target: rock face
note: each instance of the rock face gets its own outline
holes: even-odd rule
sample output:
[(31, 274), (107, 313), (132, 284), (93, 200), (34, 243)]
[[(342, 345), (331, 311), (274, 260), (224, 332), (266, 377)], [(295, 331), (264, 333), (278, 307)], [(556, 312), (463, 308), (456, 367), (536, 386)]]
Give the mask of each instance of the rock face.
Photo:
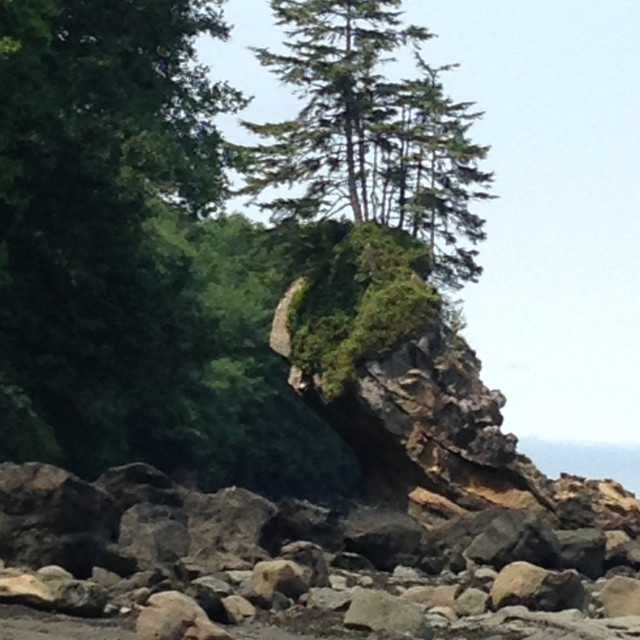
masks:
[[(513, 511), (502, 511), (495, 516), (473, 539), (469, 545), (463, 552), (464, 556), (481, 565), (489, 565), (499, 569), (512, 562), (525, 561), (549, 568), (561, 568), (561, 546), (555, 533), (543, 520)], [(468, 524), (474, 523), (471, 518)]]
[(188, 527), (191, 543), (190, 554), (197, 559), (205, 561), (214, 558), (221, 552), (227, 552), (248, 560), (252, 565), (257, 560), (267, 559), (265, 548), (274, 555), (279, 551), (280, 542), (274, 522), (277, 509), (273, 503), (266, 499), (243, 489), (231, 487), (212, 494), (206, 494), (190, 491), (184, 493), (184, 509), (188, 519)]
[(390, 511), (388, 512), (367, 508), (360, 508), (352, 513), (348, 519), (345, 538), (346, 550), (363, 555), (370, 560), (377, 569), (392, 571), (397, 565), (416, 566), (421, 565), (425, 558), (430, 559), (439, 557), (439, 551), (424, 528), (417, 522), (405, 514)]
[(0, 465), (0, 558), (9, 559), (16, 564), (37, 567), (47, 564), (59, 565), (81, 578), (90, 576), (93, 565), (109, 564), (108, 544), (117, 539), (118, 523), (118, 512), (112, 498), (104, 491), (59, 468), (39, 463), (30, 463), (19, 465), (5, 463)]
[[(412, 499), (414, 511), (424, 522), (431, 523), (490, 505), (544, 507), (546, 493), (539, 484), (542, 477), (526, 459), (516, 455), (516, 436), (501, 434), (503, 395), (486, 388), (479, 378), (480, 364), (474, 352), (459, 338), (455, 338), (440, 324), (434, 323), (419, 334), (404, 340), (385, 358), (360, 362), (355, 384), (333, 402), (325, 403), (322, 397), (322, 381), (315, 371), (293, 371), (290, 380), (309, 402), (339, 433), (356, 453), (375, 496), (398, 501)], [(281, 301), (274, 318), (271, 346), (281, 356), (288, 358), (290, 341), (285, 334), (290, 302), (298, 285), (297, 281)]]
[(127, 465), (111, 468), (104, 472), (94, 484), (110, 494), (122, 514), (133, 505), (145, 502), (177, 508), (182, 506), (182, 499), (176, 487), (167, 475), (147, 463), (136, 462)]
[[(574, 529), (625, 530), (635, 538), (640, 531), (640, 502), (613, 481), (597, 482), (566, 476), (555, 482), (549, 480), (524, 456), (516, 452), (516, 436), (501, 433), (504, 396), (498, 391), (489, 390), (480, 380), (480, 362), (467, 343), (436, 319), (411, 336), (403, 338), (385, 355), (356, 363), (356, 377), (334, 401), (326, 402), (323, 396), (321, 372), (291, 368), (289, 383), (342, 437), (357, 455), (368, 483), (371, 497), (377, 503), (387, 502), (402, 508), (430, 528), (493, 506), (535, 513), (547, 519), (555, 529)], [(283, 297), (274, 315), (271, 338), (271, 348), (287, 360), (290, 356), (291, 340), (287, 328), (290, 306), (301, 285), (298, 279)]]
[(175, 563), (179, 559), (188, 554), (190, 545), (190, 537), (188, 532), (186, 515), (179, 509), (163, 505), (142, 502), (131, 507), (123, 514), (120, 525), (119, 544), (125, 552), (135, 557), (141, 569), (151, 569), (158, 565)]

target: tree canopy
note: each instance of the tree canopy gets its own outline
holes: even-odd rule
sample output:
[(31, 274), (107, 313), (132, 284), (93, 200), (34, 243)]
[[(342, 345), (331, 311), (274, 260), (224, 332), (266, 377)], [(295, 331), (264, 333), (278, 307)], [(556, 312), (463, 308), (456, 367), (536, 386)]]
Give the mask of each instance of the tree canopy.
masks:
[[(285, 364), (267, 347), (272, 311), (293, 277), (307, 276), (310, 295), (299, 301), (291, 319), (295, 362), (325, 374), (327, 398), (334, 397), (352, 380), (360, 358), (390, 349), (399, 333), (415, 331), (424, 319), (442, 311), (442, 296), (414, 276), (455, 287), (480, 275), (473, 245), (484, 238), (484, 221), (470, 211), (473, 201), (486, 198), (491, 176), (478, 167), (487, 150), (469, 140), (469, 128), (479, 116), (469, 103), (456, 103), (446, 96), (441, 77), (447, 69), (431, 69), (420, 50), (432, 35), (424, 28), (402, 24), (401, 0), (271, 0), (276, 19), (289, 31), (288, 54), (257, 50), (258, 58), (298, 92), (304, 104), (298, 117), (285, 122), (247, 125), (266, 142), (240, 154), (223, 139), (215, 123), (218, 114), (238, 112), (248, 100), (197, 61), (195, 43), (203, 33), (224, 40), (229, 33), (219, 0), (0, 0), (0, 333), (0, 460), (55, 462), (90, 479), (110, 465), (143, 459), (180, 478), (195, 478), (204, 490), (235, 483), (274, 496), (292, 494), (317, 499), (352, 493), (358, 485), (358, 465), (338, 437), (287, 387)], [(272, 186), (292, 186), (295, 190), (265, 203), (275, 218), (270, 229), (223, 211), (231, 190), (227, 174), (239, 159), (247, 173), (247, 190), (259, 195)], [(412, 49), (418, 73), (413, 79), (395, 79), (384, 76), (385, 64), (401, 46)]]
[[(471, 142), (469, 128), (481, 114), (472, 111), (472, 102), (455, 102), (446, 95), (441, 79), (442, 73), (454, 66), (432, 69), (421, 54), (421, 46), (433, 36), (423, 27), (402, 24), (401, 0), (271, 0), (271, 6), (278, 23), (286, 29), (285, 54), (256, 48), (257, 58), (298, 94), (303, 104), (297, 117), (283, 122), (245, 123), (246, 128), (267, 141), (253, 148), (253, 159), (247, 171), (247, 193), (258, 195), (273, 187), (294, 188), (294, 195), (281, 194), (261, 205), (271, 211), (275, 222), (290, 216), (310, 220), (345, 214), (357, 224), (370, 221), (403, 229), (424, 241), (432, 257), (432, 280), (454, 289), (480, 276), (475, 245), (485, 238), (484, 220), (469, 209), (473, 202), (491, 197), (488, 190), (494, 176), (478, 166), (489, 149)], [(395, 80), (383, 73), (396, 51), (404, 47), (413, 51), (417, 77)]]
[(0, 111), (0, 458), (18, 461), (32, 459), (53, 461), (90, 478), (107, 466), (141, 458), (175, 474), (196, 474), (204, 489), (236, 482), (276, 495), (292, 485), (303, 495), (334, 492), (354, 478), (353, 464), (338, 439), (286, 390), (284, 366), (267, 348), (267, 335), (271, 313), (284, 286), (265, 248), (266, 231), (240, 218), (206, 219), (226, 197), (225, 145), (213, 121), (219, 112), (237, 110), (246, 100), (228, 85), (215, 82), (195, 58), (195, 38), (204, 32), (223, 39), (228, 36), (219, 1), (141, 0), (134, 3), (109, 0), (0, 0), (0, 84), (4, 89)]

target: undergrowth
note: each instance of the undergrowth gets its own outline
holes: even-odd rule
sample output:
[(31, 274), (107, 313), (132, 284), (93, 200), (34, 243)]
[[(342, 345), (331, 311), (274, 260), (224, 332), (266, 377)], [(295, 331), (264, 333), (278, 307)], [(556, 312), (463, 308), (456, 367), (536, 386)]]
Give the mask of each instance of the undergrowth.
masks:
[[(427, 275), (429, 261), (426, 248), (407, 234), (371, 223), (342, 228), (341, 240), (323, 251), (324, 258), (308, 266), (305, 284), (292, 302), (288, 324), (292, 335), (291, 361), (305, 371), (322, 374), (322, 393), (328, 402), (340, 395), (346, 384), (355, 380), (357, 364), (367, 357), (384, 355), (402, 338), (424, 327), (440, 314), (442, 301), (438, 293), (421, 279)], [(323, 237), (336, 235), (318, 230)]]

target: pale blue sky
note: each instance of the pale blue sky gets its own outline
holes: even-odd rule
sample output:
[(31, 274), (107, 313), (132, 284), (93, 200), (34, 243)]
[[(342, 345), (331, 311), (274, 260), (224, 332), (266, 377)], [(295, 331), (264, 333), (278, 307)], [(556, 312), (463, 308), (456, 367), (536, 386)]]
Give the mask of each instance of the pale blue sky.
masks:
[[(495, 200), (477, 211), (487, 218), (489, 239), (480, 247), (485, 273), (479, 285), (469, 285), (463, 293), (468, 324), (465, 335), (484, 363), (484, 381), (507, 395), (504, 431), (555, 439), (640, 443), (639, 343), (640, 223), (640, 0), (610, 0), (591, 3), (581, 0), (406, 0), (407, 20), (427, 27), (439, 36), (424, 47), (425, 58), (434, 64), (459, 62), (461, 67), (447, 76), (446, 85), (454, 99), (473, 100), (487, 115), (475, 127), (474, 140), (493, 147), (485, 168), (496, 171)], [(235, 27), (230, 44), (202, 44), (202, 60), (212, 68), (214, 78), (224, 77), (256, 99), (244, 117), (259, 121), (283, 118), (295, 112), (296, 104), (286, 89), (256, 63), (246, 46), (276, 46), (282, 35), (273, 25), (266, 0), (228, 0), (225, 15)], [(232, 118), (224, 118), (221, 127), (235, 141), (246, 140)]]

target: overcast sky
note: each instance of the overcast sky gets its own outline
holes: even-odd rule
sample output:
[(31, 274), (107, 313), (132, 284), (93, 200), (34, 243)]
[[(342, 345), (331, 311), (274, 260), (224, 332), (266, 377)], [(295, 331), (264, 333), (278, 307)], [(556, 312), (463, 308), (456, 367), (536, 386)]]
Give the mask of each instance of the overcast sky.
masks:
[[(434, 64), (457, 62), (462, 66), (444, 79), (452, 98), (475, 101), (486, 116), (474, 128), (473, 140), (493, 147), (485, 167), (496, 172), (495, 193), (501, 197), (477, 211), (488, 219), (488, 240), (482, 245), (480, 262), (486, 269), (479, 285), (469, 285), (463, 293), (468, 324), (465, 335), (484, 363), (484, 381), (507, 395), (504, 431), (553, 439), (640, 443), (640, 343), (636, 335), (640, 326), (640, 256), (638, 248), (640, 236), (640, 0), (610, 0), (590, 4), (582, 0), (406, 0), (407, 20), (425, 26), (439, 36), (424, 47), (425, 58)], [(226, 10), (227, 20), (235, 26), (230, 44), (205, 43), (201, 46), (202, 59), (212, 68), (213, 78), (227, 78), (255, 99), (244, 117), (262, 122), (294, 114), (296, 105), (288, 90), (255, 62), (247, 46), (277, 46), (282, 34), (273, 26), (267, 0), (229, 0)], [(244, 140), (233, 118), (225, 118), (221, 125), (232, 140)]]

